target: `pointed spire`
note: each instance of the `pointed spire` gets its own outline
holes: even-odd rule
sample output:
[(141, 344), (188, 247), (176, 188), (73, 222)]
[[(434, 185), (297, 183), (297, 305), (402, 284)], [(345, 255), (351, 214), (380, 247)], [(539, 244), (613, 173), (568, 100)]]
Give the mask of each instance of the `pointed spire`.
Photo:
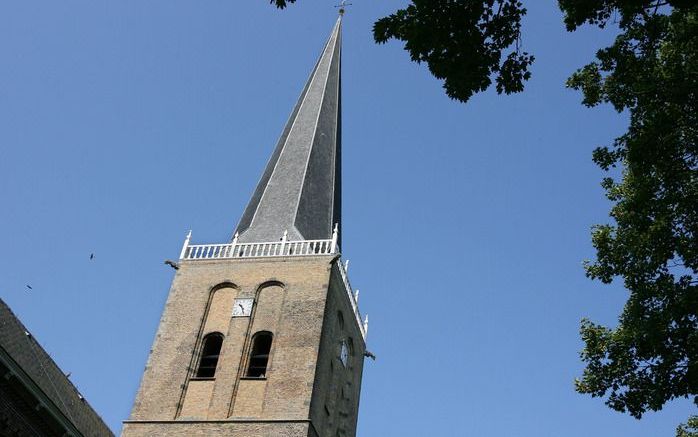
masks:
[(341, 15), (337, 21), (318, 61), (295, 107), (250, 201), (245, 210), (236, 230), (240, 242), (276, 241), (288, 229), (288, 240), (329, 239), (333, 238), (333, 225), (340, 223), (341, 149)]

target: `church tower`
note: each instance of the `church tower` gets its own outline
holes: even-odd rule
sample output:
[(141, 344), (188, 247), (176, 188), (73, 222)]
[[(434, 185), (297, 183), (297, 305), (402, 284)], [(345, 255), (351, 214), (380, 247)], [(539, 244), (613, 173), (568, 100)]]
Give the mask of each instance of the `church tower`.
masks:
[(348, 280), (346, 266), (340, 259), (341, 188), (341, 14), (299, 99), (230, 242), (222, 244), (192, 244), (190, 232), (186, 239), (130, 417), (124, 424), (122, 436), (133, 436), (355, 437), (368, 320), (361, 320), (357, 304), (358, 292), (353, 291)]

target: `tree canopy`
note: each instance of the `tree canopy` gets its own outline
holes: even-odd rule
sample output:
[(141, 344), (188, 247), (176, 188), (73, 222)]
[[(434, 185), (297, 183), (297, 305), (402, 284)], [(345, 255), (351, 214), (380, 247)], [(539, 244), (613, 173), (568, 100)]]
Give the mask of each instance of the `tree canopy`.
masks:
[[(527, 13), (520, 0), (412, 0), (410, 5), (376, 21), (373, 30), (374, 38), (377, 43), (385, 43), (391, 39), (405, 42), (405, 48), (414, 62), (427, 64), (434, 77), (444, 81), (444, 88), (447, 96), (466, 103), (473, 94), (487, 90), (494, 80), (497, 92), (509, 94), (523, 91), (525, 81), (532, 77), (529, 68), (534, 60), (533, 56), (520, 50), (521, 19)], [(270, 0), (276, 7), (283, 9), (297, 0)]]
[(594, 149), (593, 160), (604, 170), (622, 166), (622, 176), (604, 178), (602, 185), (613, 204), (610, 214), (614, 223), (594, 226), (592, 242), (597, 252), (597, 260), (586, 264), (587, 276), (607, 283), (621, 278), (630, 295), (616, 328), (611, 329), (584, 320), (580, 332), (586, 344), (581, 357), (588, 364), (581, 379), (576, 381), (577, 391), (595, 396), (608, 396), (606, 403), (612, 408), (640, 418), (647, 410), (659, 410), (670, 399), (692, 396), (698, 405), (698, 162), (698, 7), (682, 7), (683, 2), (598, 1), (560, 0), (567, 26), (571, 31), (584, 22), (604, 27), (614, 11), (618, 14), (620, 32), (613, 45), (598, 51), (597, 59), (572, 75), (567, 85), (582, 91), (587, 107), (609, 102), (618, 111), (628, 111), (630, 118), (629, 130), (610, 145)]
[(687, 423), (679, 426), (676, 431), (676, 437), (698, 437), (698, 416), (694, 416), (689, 419)]
[(530, 78), (529, 66), (533, 63), (534, 57), (525, 52), (521, 52), (519, 47), (521, 24), (521, 18), (527, 13), (519, 0), (488, 1), (446, 0), (415, 0), (407, 7), (377, 21), (374, 26), (375, 42), (384, 43), (393, 38), (405, 42), (405, 48), (410, 54), (411, 59), (417, 63), (426, 62), (430, 71), (436, 78), (444, 80), (444, 89), (449, 97), (465, 102), (475, 93), (486, 90), (495, 78), (497, 92), (509, 94), (522, 91), (526, 80)]

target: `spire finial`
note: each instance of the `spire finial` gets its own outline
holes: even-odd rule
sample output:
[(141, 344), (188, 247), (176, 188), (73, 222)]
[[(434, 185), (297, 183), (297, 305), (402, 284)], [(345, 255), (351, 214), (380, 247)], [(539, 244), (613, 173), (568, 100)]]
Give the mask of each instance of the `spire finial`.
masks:
[(347, 3), (347, 0), (341, 0), (339, 4), (334, 6), (337, 8), (339, 8), (339, 15), (342, 16), (344, 15), (347, 6), (351, 6), (353, 4), (351, 3)]

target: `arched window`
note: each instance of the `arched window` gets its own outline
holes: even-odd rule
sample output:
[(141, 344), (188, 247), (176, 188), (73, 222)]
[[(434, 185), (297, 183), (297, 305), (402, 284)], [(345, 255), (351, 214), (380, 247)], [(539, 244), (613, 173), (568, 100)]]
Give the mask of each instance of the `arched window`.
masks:
[(203, 340), (203, 345), (199, 365), (197, 370), (196, 377), (205, 378), (210, 378), (214, 377), (223, 341), (223, 335), (219, 333), (212, 333), (205, 336)]
[(347, 340), (348, 350), (350, 356), (353, 356), (354, 354), (354, 343), (352, 338), (350, 336)]
[(348, 338), (340, 341), (339, 348), (339, 358), (344, 367), (348, 367), (352, 356), (354, 355), (354, 347), (352, 338)]
[(255, 378), (264, 378), (266, 374), (270, 351), (271, 350), (273, 335), (269, 332), (264, 331), (256, 334), (253, 338), (247, 373), (245, 376)]

